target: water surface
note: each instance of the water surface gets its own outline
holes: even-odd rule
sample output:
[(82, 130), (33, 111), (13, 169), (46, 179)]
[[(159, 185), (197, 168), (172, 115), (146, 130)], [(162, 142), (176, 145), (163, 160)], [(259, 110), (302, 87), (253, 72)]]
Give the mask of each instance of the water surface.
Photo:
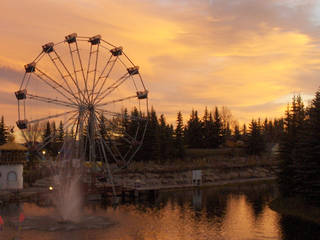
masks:
[[(85, 214), (105, 217), (116, 224), (104, 229), (98, 229), (52, 232), (32, 230), (23, 230), (19, 232), (16, 228), (8, 226), (0, 233), (0, 239), (11, 239), (15, 236), (28, 240), (104, 240), (108, 239), (121, 240), (214, 240), (269, 240), (320, 239), (320, 230), (318, 226), (289, 217), (279, 215), (268, 207), (268, 203), (277, 195), (276, 188), (273, 183), (263, 184), (246, 184), (230, 187), (210, 188), (199, 190), (190, 190), (161, 192), (156, 198), (128, 203), (124, 203), (114, 209), (108, 204), (90, 203), (84, 208)], [(51, 207), (42, 207), (33, 203), (24, 203), (11, 205), (1, 209), (0, 214), (6, 220), (16, 221), (22, 210), (26, 217), (43, 216), (55, 216), (55, 209)]]

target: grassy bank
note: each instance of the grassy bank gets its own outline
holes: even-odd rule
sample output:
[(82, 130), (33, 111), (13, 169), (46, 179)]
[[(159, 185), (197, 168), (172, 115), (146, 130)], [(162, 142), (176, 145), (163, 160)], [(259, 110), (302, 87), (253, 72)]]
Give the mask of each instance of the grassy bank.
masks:
[(320, 208), (305, 203), (302, 199), (296, 198), (278, 198), (274, 200), (269, 204), (269, 205), (271, 209), (279, 213), (286, 215), (297, 217), (303, 220), (310, 221), (320, 225)]
[(239, 148), (230, 149), (232, 148), (227, 148), (225, 149), (186, 149), (186, 155), (184, 159), (173, 159), (157, 161), (141, 162), (143, 161), (132, 162), (129, 166), (129, 168), (125, 171), (130, 172), (179, 172), (191, 170), (196, 169), (224, 169), (237, 168), (260, 167), (270, 167), (277, 166), (278, 164), (277, 160), (269, 155), (257, 156), (250, 156), (245, 154), (243, 149)]

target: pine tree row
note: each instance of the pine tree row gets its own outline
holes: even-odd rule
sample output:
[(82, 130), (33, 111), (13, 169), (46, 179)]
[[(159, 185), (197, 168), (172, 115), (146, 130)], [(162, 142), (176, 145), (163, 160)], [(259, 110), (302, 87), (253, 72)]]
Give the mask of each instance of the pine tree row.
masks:
[(288, 106), (284, 123), (285, 123), (285, 130), (280, 147), (280, 158), (281, 162), (279, 175), (278, 177), (281, 194), (285, 197), (290, 197), (299, 196), (309, 202), (315, 204), (320, 204), (320, 118), (320, 92), (318, 91), (310, 106), (306, 108), (304, 107), (303, 102), (300, 96), (296, 96), (293, 98), (291, 106)]

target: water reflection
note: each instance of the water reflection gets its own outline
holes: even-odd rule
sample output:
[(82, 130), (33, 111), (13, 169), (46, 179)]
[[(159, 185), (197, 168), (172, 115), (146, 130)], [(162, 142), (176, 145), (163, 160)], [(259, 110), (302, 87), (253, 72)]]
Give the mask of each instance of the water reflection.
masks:
[[(210, 239), (215, 240), (225, 239), (232, 240), (254, 240), (279, 239), (283, 240), (300, 239), (318, 239), (319, 229), (315, 226), (294, 219), (281, 216), (271, 210), (266, 204), (276, 196), (275, 186), (271, 184), (254, 184), (250, 185), (240, 185), (236, 187), (225, 187), (210, 189), (183, 191), (171, 191), (160, 193), (157, 198), (144, 202), (126, 203), (115, 209), (107, 205), (102, 205), (98, 203), (89, 203), (85, 210), (87, 214), (104, 216), (116, 222), (116, 225), (106, 229), (98, 230), (85, 230), (66, 232), (55, 232), (21, 231), (21, 239), (46, 240), (76, 240), (102, 239), (129, 240), (155, 239), (160, 240), (206, 240)], [(26, 216), (34, 216), (54, 214), (54, 208), (44, 208), (26, 202), (22, 207)], [(0, 235), (0, 239), (9, 239), (16, 234), (14, 229), (7, 227)], [(0, 212), (6, 217), (20, 212), (21, 206), (14, 211), (8, 207)]]

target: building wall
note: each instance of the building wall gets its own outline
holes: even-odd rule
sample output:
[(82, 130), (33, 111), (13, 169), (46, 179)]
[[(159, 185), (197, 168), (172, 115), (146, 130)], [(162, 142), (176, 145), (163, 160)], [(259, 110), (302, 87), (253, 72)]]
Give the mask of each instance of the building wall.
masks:
[(13, 189), (22, 189), (23, 187), (23, 166), (22, 164), (19, 164), (15, 165), (0, 165), (0, 190)]

